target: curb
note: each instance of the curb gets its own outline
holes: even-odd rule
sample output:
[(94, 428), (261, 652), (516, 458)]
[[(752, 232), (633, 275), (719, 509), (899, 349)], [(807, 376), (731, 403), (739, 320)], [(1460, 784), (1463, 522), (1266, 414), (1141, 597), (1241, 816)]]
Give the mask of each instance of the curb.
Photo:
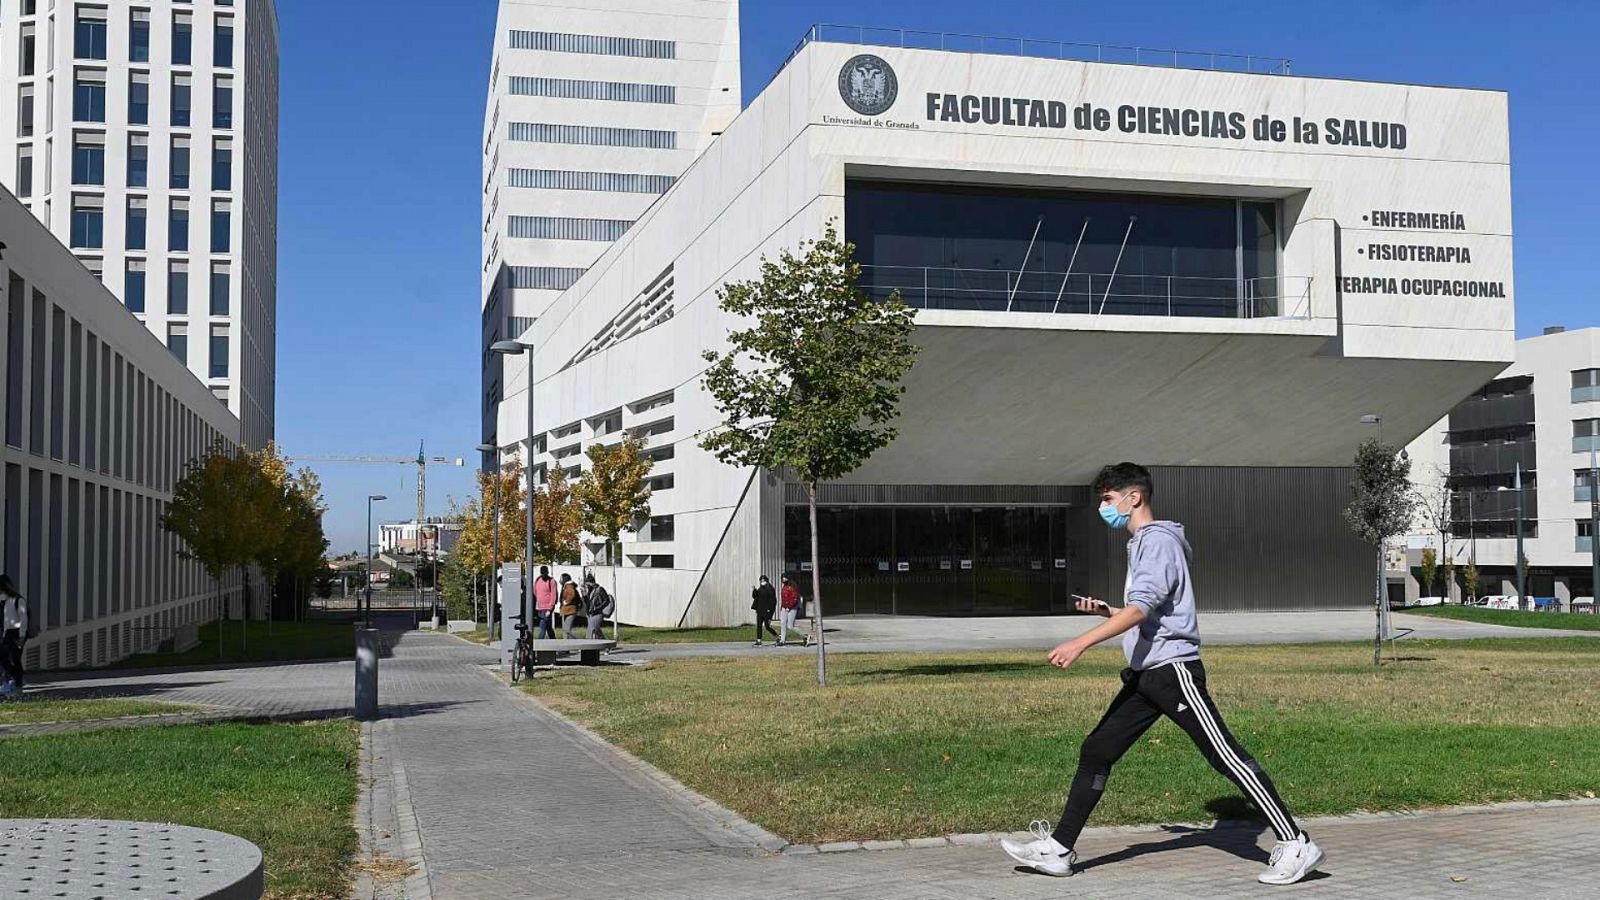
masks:
[(618, 747), (579, 723), (558, 712), (522, 690), (513, 688), (501, 677), (486, 667), (476, 667), (476, 671), (497, 682), (523, 701), (548, 715), (560, 726), (566, 729), (583, 742), (599, 757), (610, 756), (679, 800), (693, 807), (746, 844), (771, 853), (785, 852), (791, 845), (789, 841), (767, 830), (686, 786), (655, 766)]
[(291, 723), (343, 719), (351, 717), (351, 711), (347, 709), (327, 709), (311, 711), (268, 713), (246, 711), (207, 713), (162, 713), (112, 718), (0, 725), (0, 741), (21, 738), (54, 735), (98, 730), (234, 723), (257, 724)]

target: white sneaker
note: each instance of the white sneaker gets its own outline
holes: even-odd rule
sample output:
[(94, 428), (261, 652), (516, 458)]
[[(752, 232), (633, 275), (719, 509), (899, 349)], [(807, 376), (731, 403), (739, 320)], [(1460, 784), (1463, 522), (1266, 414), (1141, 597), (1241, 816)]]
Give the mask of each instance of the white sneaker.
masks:
[(1296, 840), (1277, 842), (1272, 850), (1267, 869), (1258, 877), (1258, 881), (1265, 884), (1286, 885), (1298, 882), (1317, 868), (1325, 859), (1325, 853), (1303, 832)]
[(1072, 867), (1076, 860), (1076, 852), (1063, 846), (1053, 838), (1048, 821), (1036, 820), (1030, 824), (1030, 830), (1036, 839), (1025, 844), (1007, 839), (1001, 840), (1001, 848), (1015, 861), (1040, 873), (1060, 877), (1073, 875)]

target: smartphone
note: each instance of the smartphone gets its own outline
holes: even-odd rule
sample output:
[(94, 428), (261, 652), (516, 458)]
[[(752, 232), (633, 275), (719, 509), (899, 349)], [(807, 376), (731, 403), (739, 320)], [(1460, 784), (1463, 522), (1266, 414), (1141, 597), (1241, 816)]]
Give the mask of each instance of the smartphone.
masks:
[(1073, 594), (1069, 595), (1076, 600), (1093, 602), (1104, 608), (1109, 608), (1108, 604), (1103, 601), (1099, 601), (1092, 598), (1081, 595)]

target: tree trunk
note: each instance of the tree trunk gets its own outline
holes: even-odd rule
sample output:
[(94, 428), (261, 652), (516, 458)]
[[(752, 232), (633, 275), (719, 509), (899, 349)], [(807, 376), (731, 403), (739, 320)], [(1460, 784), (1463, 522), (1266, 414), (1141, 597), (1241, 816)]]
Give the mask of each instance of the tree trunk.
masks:
[(810, 524), (810, 537), (813, 601), (812, 627), (815, 633), (817, 648), (817, 682), (820, 687), (826, 687), (826, 660), (822, 600), (820, 589), (819, 543), (817, 529), (817, 483), (813, 481), (807, 484), (808, 494), (808, 509)]
[(1381, 666), (1381, 651), (1383, 635), (1384, 613), (1384, 569), (1383, 546), (1381, 541), (1377, 543), (1376, 562), (1375, 589), (1375, 604), (1376, 624), (1373, 661), (1375, 667)]
[(248, 625), (251, 615), (252, 597), (248, 580), (248, 570), (245, 566), (240, 568), (242, 597), (241, 636), (242, 653), (246, 656), (248, 655)]
[(213, 577), (218, 606), (218, 615), (216, 626), (218, 653), (218, 659), (223, 660), (223, 626), (226, 611), (220, 574)]

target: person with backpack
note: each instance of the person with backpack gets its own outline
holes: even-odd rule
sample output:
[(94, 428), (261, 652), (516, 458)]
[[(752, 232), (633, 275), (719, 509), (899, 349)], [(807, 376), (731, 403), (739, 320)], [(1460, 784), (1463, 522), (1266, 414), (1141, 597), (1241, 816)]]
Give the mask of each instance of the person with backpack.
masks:
[[(780, 632), (777, 646), (786, 646), (788, 633), (791, 629), (797, 631), (796, 620), (804, 601), (798, 588), (787, 574), (782, 577)], [(802, 646), (809, 646), (810, 638), (809, 634), (802, 634)]]
[(29, 620), (29, 611), (25, 600), (9, 575), (0, 574), (0, 670), (4, 677), (0, 681), (0, 700), (6, 700), (20, 697), (24, 688), (25, 674), (23, 659), (23, 646), (28, 636)]
[(575, 631), (578, 616), (584, 613), (583, 597), (578, 585), (569, 574), (562, 573), (558, 589), (558, 610), (562, 620), (564, 638), (576, 639)]
[(1076, 638), (1063, 642), (1048, 654), (1049, 663), (1066, 671), (1094, 644), (1121, 635), (1127, 663), (1120, 676), (1121, 686), (1102, 719), (1083, 741), (1062, 815), (1053, 830), (1045, 820), (1032, 823), (1032, 841), (1001, 840), (1002, 848), (1013, 860), (1037, 872), (1055, 876), (1072, 876), (1076, 841), (1106, 789), (1113, 766), (1160, 717), (1168, 717), (1189, 735), (1211, 766), (1235, 784), (1265, 817), (1277, 840), (1258, 882), (1280, 886), (1300, 882), (1325, 860), (1324, 852), (1299, 828), (1268, 774), (1231, 733), (1209, 692), (1201, 655), (1194, 582), (1190, 570), (1190, 548), (1182, 524), (1156, 518), (1152, 506), (1154, 484), (1148, 469), (1126, 462), (1104, 467), (1094, 481), (1091, 495), (1099, 498), (1099, 516), (1110, 529), (1130, 534), (1122, 607), (1116, 609), (1094, 598), (1078, 597), (1078, 609), (1107, 619)]
[(555, 611), (557, 596), (556, 581), (549, 576), (548, 566), (541, 566), (539, 576), (534, 580), (533, 590), (535, 602), (535, 613), (538, 625), (536, 639), (554, 639), (554, 631), (553, 618)]
[(752, 608), (756, 617), (755, 640), (754, 646), (759, 647), (763, 646), (763, 629), (774, 638), (780, 637), (772, 626), (772, 620), (776, 612), (777, 604), (776, 594), (767, 576), (761, 574), (758, 585), (752, 591)]
[(615, 615), (615, 600), (604, 587), (596, 582), (592, 573), (586, 576), (587, 591), (585, 612), (588, 618), (588, 638), (593, 639), (602, 639), (605, 619)]

